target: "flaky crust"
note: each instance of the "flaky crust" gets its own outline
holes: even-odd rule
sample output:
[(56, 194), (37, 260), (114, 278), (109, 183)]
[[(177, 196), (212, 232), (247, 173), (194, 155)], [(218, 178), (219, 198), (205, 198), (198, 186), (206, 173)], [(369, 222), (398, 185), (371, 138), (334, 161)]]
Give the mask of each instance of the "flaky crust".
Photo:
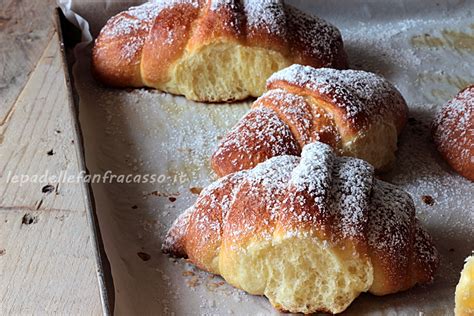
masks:
[[(168, 233), (163, 246), (165, 252), (180, 257), (185, 257), (202, 269), (221, 275), (233, 285), (245, 289), (245, 284), (240, 283), (234, 272), (252, 267), (236, 267), (238, 263), (227, 258), (243, 256), (258, 244), (278, 244), (284, 238), (314, 239), (330, 248), (335, 248), (342, 262), (351, 258), (365, 258), (374, 269), (368, 289), (372, 294), (383, 295), (408, 289), (416, 284), (431, 282), (439, 262), (437, 252), (430, 238), (415, 217), (414, 203), (408, 194), (395, 186), (375, 179), (372, 166), (361, 160), (347, 157), (337, 157), (328, 145), (321, 143), (314, 143), (304, 147), (301, 158), (294, 156), (281, 156), (270, 159), (253, 169), (234, 173), (220, 179), (205, 189), (191, 208), (178, 218)], [(313, 310), (290, 310), (294, 312), (311, 312), (322, 311), (321, 307), (314, 307)], [(310, 271), (295, 271), (296, 275), (308, 273)], [(277, 307), (279, 302), (272, 301)]]
[[(320, 19), (306, 14), (278, 0), (265, 1), (255, 0), (240, 1), (200, 0), (161, 0), (131, 8), (111, 18), (100, 32), (93, 49), (92, 60), (93, 71), (98, 79), (107, 85), (119, 87), (152, 87), (167, 91), (170, 85), (172, 69), (183, 59), (198, 53), (204, 47), (218, 43), (228, 43), (245, 47), (266, 49), (280, 54), (287, 65), (298, 63), (321, 67), (347, 68), (347, 62), (340, 33), (335, 27)], [(256, 67), (251, 61), (246, 61), (243, 67)], [(200, 100), (204, 101), (221, 101), (219, 100)]]
[(474, 181), (474, 84), (459, 92), (456, 97), (445, 104), (437, 116), (433, 124), (433, 138), (437, 148), (441, 155), (452, 168), (461, 175), (469, 180)]
[(408, 109), (404, 99), (394, 86), (384, 79), (372, 73), (352, 70), (338, 70), (326, 68), (316, 69), (308, 66), (294, 65), (274, 74), (267, 81), (267, 92), (255, 101), (250, 112), (224, 137), (211, 159), (213, 170), (220, 176), (237, 171), (251, 168), (268, 158), (283, 154), (298, 154), (303, 146), (314, 141), (319, 141), (329, 144), (341, 154), (358, 157), (366, 160), (380, 170), (388, 169), (394, 160), (398, 135), (406, 123), (408, 113)]

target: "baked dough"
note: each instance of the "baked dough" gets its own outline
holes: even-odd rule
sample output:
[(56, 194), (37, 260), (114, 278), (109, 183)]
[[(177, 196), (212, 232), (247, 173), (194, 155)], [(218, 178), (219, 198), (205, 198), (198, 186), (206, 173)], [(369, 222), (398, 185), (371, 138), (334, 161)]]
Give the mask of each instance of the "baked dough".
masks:
[(279, 0), (210, 0), (206, 1), (186, 0), (160, 0), (134, 7), (111, 18), (101, 31), (94, 45), (92, 59), (93, 71), (98, 79), (107, 85), (118, 87), (151, 87), (185, 97), (192, 100), (214, 102), (240, 100), (250, 96), (257, 97), (264, 93), (266, 79), (273, 73), (294, 63), (298, 63), (321, 67), (346, 68), (347, 61), (340, 32), (334, 26), (319, 18), (307, 14)]
[(368, 291), (379, 296), (405, 290), (417, 284), (430, 282), (439, 263), (438, 254), (430, 238), (416, 218), (414, 204), (409, 194), (397, 187), (374, 178), (373, 167), (363, 160), (347, 157), (337, 157), (329, 145), (318, 142), (304, 147), (301, 157), (285, 155), (272, 158), (251, 169), (230, 174), (215, 182), (202, 191), (195, 204), (179, 217), (169, 231), (163, 245), (164, 252), (186, 258), (200, 268), (223, 277), (227, 282), (254, 295), (265, 295), (278, 310), (300, 313), (326, 312), (337, 313), (344, 311), (360, 293)]
[(381, 77), (369, 72), (353, 70), (338, 70), (326, 68), (317, 69), (307, 66), (293, 65), (272, 75), (267, 82), (267, 92), (255, 101), (250, 112), (224, 137), (211, 159), (212, 169), (220, 176), (241, 170), (248, 169), (269, 158), (283, 154), (298, 155), (304, 145), (316, 141), (320, 141), (331, 145), (339, 154), (361, 158), (369, 162), (378, 170), (388, 170), (394, 162), (398, 136), (407, 121), (408, 109), (404, 99), (394, 86)]
[(474, 316), (474, 255), (467, 258), (463, 269), (461, 275), (458, 285), (456, 286), (455, 299), (455, 316)]
[(463, 90), (453, 99), (448, 102), (441, 110), (438, 114), (433, 124), (433, 138), (437, 148), (441, 155), (454, 170), (469, 180), (474, 181), (474, 84)]

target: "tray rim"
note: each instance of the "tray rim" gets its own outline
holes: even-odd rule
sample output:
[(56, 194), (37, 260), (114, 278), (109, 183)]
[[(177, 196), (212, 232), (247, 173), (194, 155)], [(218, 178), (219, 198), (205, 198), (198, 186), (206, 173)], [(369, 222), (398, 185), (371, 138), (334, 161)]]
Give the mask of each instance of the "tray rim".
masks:
[[(96, 269), (96, 273), (102, 307), (103, 315), (109, 316), (114, 314), (114, 304), (115, 300), (114, 285), (111, 271), (111, 267), (106, 253), (98, 221), (93, 191), (90, 183), (81, 182), (89, 230), (92, 238)], [(65, 28), (69, 27), (76, 28), (68, 22), (60, 7), (55, 7), (53, 10), (54, 26), (57, 33), (59, 42), (62, 67), (64, 71), (64, 77), (67, 90), (67, 105), (71, 119), (73, 138), (74, 136), (79, 171), (83, 171), (86, 174), (90, 174), (86, 166), (85, 157), (81, 126), (80, 126), (78, 109), (75, 102), (72, 81), (73, 79), (70, 67), (69, 67), (64, 34)]]

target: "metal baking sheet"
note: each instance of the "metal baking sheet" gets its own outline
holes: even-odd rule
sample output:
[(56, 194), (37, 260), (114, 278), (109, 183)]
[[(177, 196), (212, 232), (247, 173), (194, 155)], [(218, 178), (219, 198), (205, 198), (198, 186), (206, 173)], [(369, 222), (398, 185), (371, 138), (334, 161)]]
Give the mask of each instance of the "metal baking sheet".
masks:
[[(123, 183), (117, 178), (110, 183), (92, 183), (94, 204), (113, 278), (116, 314), (235, 315), (278, 314), (263, 297), (251, 296), (228, 285), (220, 278), (198, 270), (183, 260), (170, 259), (159, 252), (162, 238), (174, 219), (195, 200), (198, 192), (215, 178), (210, 169), (209, 158), (220, 138), (248, 110), (249, 102), (234, 104), (201, 104), (149, 89), (121, 90), (106, 88), (94, 81), (90, 72), (90, 45), (81, 45), (75, 49), (75, 62), (72, 66), (81, 133), (84, 141), (86, 168), (93, 174), (155, 176), (155, 183)], [(417, 207), (417, 214), (433, 237), (442, 255), (440, 268), (433, 284), (418, 287), (402, 293), (381, 297), (363, 294), (347, 309), (346, 314), (401, 315), (448, 315), (454, 312), (454, 291), (464, 259), (474, 248), (474, 227), (473, 184), (457, 175), (441, 160), (430, 140), (430, 124), (438, 108), (465, 86), (474, 82), (474, 1), (377, 1), (339, 0), (334, 1), (287, 1), (306, 11), (317, 14), (340, 28), (352, 68), (376, 72), (391, 80), (406, 98), (410, 109), (410, 120), (400, 138), (396, 167), (381, 178), (403, 187), (412, 195)], [(129, 7), (133, 1), (60, 1), (67, 18), (94, 37), (110, 16)]]

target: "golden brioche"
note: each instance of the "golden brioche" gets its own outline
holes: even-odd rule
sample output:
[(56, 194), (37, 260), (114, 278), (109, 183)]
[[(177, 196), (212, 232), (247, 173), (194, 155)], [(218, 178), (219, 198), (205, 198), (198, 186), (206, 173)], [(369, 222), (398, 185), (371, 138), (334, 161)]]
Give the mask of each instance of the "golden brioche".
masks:
[(438, 114), (433, 124), (433, 138), (437, 148), (441, 155), (452, 168), (461, 175), (474, 182), (474, 84), (463, 90), (453, 99), (448, 102), (441, 110)]
[(294, 63), (299, 63), (319, 67), (346, 68), (347, 62), (340, 32), (333, 26), (321, 19), (304, 13), (280, 0), (198, 0), (160, 0), (134, 7), (111, 18), (101, 31), (95, 42), (92, 55), (93, 71), (98, 79), (108, 85), (118, 87), (151, 87), (175, 94), (182, 95), (191, 100), (216, 102), (245, 99), (250, 96), (257, 97), (264, 93), (266, 79), (273, 73)]
[(474, 255), (467, 258), (463, 269), (461, 275), (458, 285), (456, 286), (455, 297), (455, 316), (474, 316)]
[(250, 168), (267, 159), (279, 155), (298, 155), (303, 146), (314, 141), (319, 141), (329, 144), (341, 155), (357, 157), (366, 160), (379, 170), (388, 169), (394, 161), (398, 136), (407, 121), (408, 108), (401, 94), (386, 80), (372, 73), (353, 70), (338, 70), (326, 68), (317, 69), (307, 66), (293, 65), (272, 75), (267, 82), (267, 92), (255, 101), (250, 112), (224, 137), (211, 159), (212, 169), (220, 176)]
[(417, 284), (430, 282), (438, 265), (438, 254), (430, 238), (420, 225), (415, 216), (414, 203), (408, 194), (395, 186), (375, 179), (372, 166), (357, 158), (337, 157), (329, 145), (318, 142), (304, 146), (301, 157), (285, 155), (271, 158), (252, 169), (229, 174), (210, 185), (201, 192), (195, 204), (178, 218), (169, 231), (163, 244), (163, 252), (186, 258), (200, 268), (222, 276), (229, 283), (252, 294), (265, 295), (276, 308), (283, 311), (302, 313), (324, 312), (337, 313), (344, 311), (360, 293), (368, 291), (379, 296), (405, 290)]

